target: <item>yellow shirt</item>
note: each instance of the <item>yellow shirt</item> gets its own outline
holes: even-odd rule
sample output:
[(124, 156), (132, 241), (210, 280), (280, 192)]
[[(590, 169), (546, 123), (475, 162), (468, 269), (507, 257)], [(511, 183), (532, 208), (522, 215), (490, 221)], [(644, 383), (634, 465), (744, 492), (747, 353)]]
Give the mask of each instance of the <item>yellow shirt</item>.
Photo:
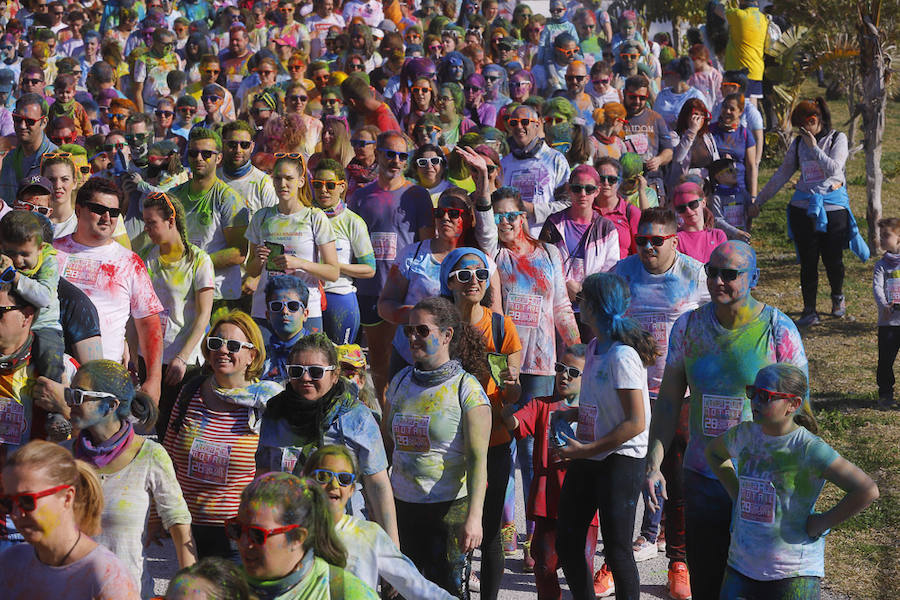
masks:
[(729, 25), (729, 40), (726, 48), (725, 59), (725, 70), (735, 70), (745, 67), (749, 70), (748, 79), (762, 81), (764, 69), (764, 63), (763, 56), (765, 48), (768, 28), (768, 18), (760, 12), (758, 8), (753, 6), (743, 9), (730, 9), (726, 11), (726, 18)]

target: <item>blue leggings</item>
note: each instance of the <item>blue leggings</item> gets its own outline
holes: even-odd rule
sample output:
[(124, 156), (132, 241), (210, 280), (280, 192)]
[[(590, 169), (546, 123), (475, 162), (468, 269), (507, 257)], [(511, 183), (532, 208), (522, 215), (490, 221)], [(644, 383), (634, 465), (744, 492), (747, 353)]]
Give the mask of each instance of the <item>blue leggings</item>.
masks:
[(355, 292), (344, 294), (330, 293), (326, 292), (327, 307), (323, 313), (323, 323), (324, 331), (335, 344), (349, 344), (355, 342), (360, 328), (360, 313), (358, 300)]

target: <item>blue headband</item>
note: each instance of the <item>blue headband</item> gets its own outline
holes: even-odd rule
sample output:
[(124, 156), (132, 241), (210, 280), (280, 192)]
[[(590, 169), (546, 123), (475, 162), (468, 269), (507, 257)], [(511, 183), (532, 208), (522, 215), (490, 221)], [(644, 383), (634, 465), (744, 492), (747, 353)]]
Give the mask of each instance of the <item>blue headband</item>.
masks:
[(449, 274), (454, 268), (457, 262), (465, 255), (472, 255), (477, 256), (488, 269), (490, 264), (487, 255), (477, 248), (467, 247), (458, 247), (450, 252), (441, 263), (440, 276), (441, 289), (440, 294), (452, 298), (452, 293), (448, 286)]

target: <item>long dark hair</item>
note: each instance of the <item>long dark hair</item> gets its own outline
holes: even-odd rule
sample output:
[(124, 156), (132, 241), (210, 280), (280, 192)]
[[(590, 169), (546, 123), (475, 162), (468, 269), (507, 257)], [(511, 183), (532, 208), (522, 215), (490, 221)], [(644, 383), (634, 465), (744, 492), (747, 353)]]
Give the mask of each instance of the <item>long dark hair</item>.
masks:
[(623, 278), (615, 274), (602, 272), (590, 275), (583, 282), (582, 292), (584, 297), (583, 306), (587, 306), (594, 317), (594, 322), (590, 323), (598, 332), (611, 340), (620, 342), (635, 349), (645, 366), (653, 365), (660, 353), (653, 335), (643, 329), (635, 319), (625, 316), (631, 300), (629, 287)]
[(156, 194), (152, 194), (143, 201), (143, 208), (155, 208), (159, 210), (166, 221), (175, 216), (175, 224), (183, 245), (185, 253), (189, 260), (193, 261), (194, 255), (187, 233), (186, 218), (184, 209), (180, 201), (176, 198), (164, 192), (161, 192)]
[(463, 321), (458, 309), (450, 300), (442, 297), (430, 297), (422, 300), (415, 305), (414, 309), (425, 311), (433, 316), (437, 326), (442, 329), (453, 328), (453, 336), (450, 342), (449, 354), (451, 358), (459, 360), (465, 370), (480, 380), (486, 379), (487, 369), (484, 357), (485, 353), (484, 341), (482, 335), (469, 324)]

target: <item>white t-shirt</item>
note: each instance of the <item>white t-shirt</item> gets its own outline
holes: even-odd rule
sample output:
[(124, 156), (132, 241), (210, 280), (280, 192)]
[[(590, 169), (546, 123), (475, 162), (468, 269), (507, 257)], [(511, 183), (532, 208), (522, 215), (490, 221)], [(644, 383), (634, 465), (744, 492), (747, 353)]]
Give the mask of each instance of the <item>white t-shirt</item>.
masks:
[[(335, 234), (327, 216), (318, 208), (301, 207), (298, 211), (289, 215), (282, 214), (277, 206), (260, 209), (253, 217), (246, 234), (248, 240), (258, 246), (270, 241), (282, 244), (286, 255), (293, 255), (311, 261), (318, 261), (318, 247), (335, 241)], [(321, 294), (317, 278), (298, 270), (289, 272), (302, 280), (309, 289), (308, 318), (321, 317)], [(268, 271), (263, 268), (257, 289), (253, 296), (251, 316), (266, 319), (265, 288), (268, 281)]]
[(333, 26), (338, 26), (342, 31), (347, 26), (344, 18), (339, 14), (333, 12), (330, 16), (323, 18), (316, 14), (311, 15), (305, 19), (307, 27), (310, 31), (311, 41), (311, 46), (310, 57), (317, 58), (323, 54), (325, 47), (324, 42), (329, 29)]
[[(360, 259), (368, 256), (374, 268), (374, 252), (366, 223), (360, 216), (345, 207), (343, 211), (330, 219), (335, 235), (335, 241), (339, 264), (348, 264), (361, 263)], [(352, 278), (342, 274), (335, 282), (324, 282), (324, 288), (327, 293), (342, 294), (354, 293), (356, 289)]]
[(218, 177), (233, 189), (244, 202), (249, 210), (249, 219), (260, 209), (267, 206), (276, 206), (278, 202), (271, 177), (255, 167), (251, 167), (250, 171), (242, 177), (235, 179), (230, 178), (220, 167), (218, 171)]
[[(193, 260), (189, 259), (187, 252), (183, 253), (181, 259), (174, 263), (166, 263), (160, 259), (159, 247), (154, 245), (144, 254), (144, 260), (154, 288), (164, 308), (160, 316), (164, 346), (162, 364), (169, 364), (184, 347), (185, 342), (190, 335), (192, 326), (197, 317), (196, 294), (202, 289), (215, 289), (215, 277), (213, 264), (207, 253), (193, 245), (189, 246), (193, 253)], [(188, 364), (197, 364), (201, 356), (200, 345), (181, 355)]]
[(139, 319), (163, 312), (163, 307), (155, 292), (143, 260), (136, 254), (113, 241), (101, 246), (85, 246), (74, 241), (71, 235), (54, 242), (61, 276), (84, 291), (96, 307), (99, 318), (104, 358), (118, 362), (123, 360), (125, 345), (125, 327), (130, 316)]
[(614, 453), (629, 457), (640, 458), (646, 456), (651, 412), (647, 382), (647, 371), (635, 349), (615, 341), (607, 351), (598, 354), (597, 343), (596, 338), (588, 345), (579, 403), (579, 415), (576, 437), (580, 442), (591, 443), (606, 435), (625, 420), (625, 414), (616, 390), (641, 390), (644, 409), (644, 427), (642, 432), (614, 449), (595, 455), (589, 459), (599, 461)]

